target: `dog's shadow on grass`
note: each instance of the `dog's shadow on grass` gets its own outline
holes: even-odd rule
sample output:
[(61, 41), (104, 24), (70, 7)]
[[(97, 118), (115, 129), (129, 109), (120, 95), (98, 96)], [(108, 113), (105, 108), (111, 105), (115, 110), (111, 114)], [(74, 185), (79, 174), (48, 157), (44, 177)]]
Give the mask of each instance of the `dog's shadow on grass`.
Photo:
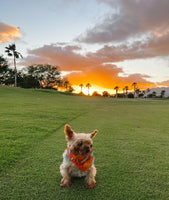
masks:
[(61, 187), (60, 192), (59, 190), (60, 199), (82, 199), (80, 200), (87, 199), (99, 199), (97, 195), (98, 192), (97, 185), (96, 188), (92, 189), (87, 189), (86, 184), (85, 177), (78, 178), (74, 178), (74, 176), (71, 180), (71, 184), (72, 183), (70, 187)]
[(78, 178), (80, 177), (74, 177), (70, 180), (72, 181), (72, 185), (80, 186), (80, 187), (84, 185), (85, 186), (86, 186), (86, 182), (84, 177)]

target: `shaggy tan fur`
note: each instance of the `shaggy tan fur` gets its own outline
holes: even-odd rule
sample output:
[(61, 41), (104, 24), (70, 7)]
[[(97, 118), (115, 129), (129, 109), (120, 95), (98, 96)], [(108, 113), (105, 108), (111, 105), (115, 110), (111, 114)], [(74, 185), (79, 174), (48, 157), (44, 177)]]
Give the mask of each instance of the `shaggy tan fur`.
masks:
[[(61, 182), (61, 186), (66, 187), (71, 185), (71, 177), (81, 177), (85, 176), (86, 178), (87, 188), (91, 189), (94, 188), (96, 181), (95, 182), (96, 170), (94, 163), (91, 167), (91, 169), (89, 172), (85, 171), (83, 171), (74, 165), (74, 164), (68, 157), (67, 153), (67, 149), (66, 149), (63, 154), (63, 162), (60, 166), (60, 172), (63, 178), (62, 178)], [(67, 144), (70, 149), (74, 155), (84, 155), (91, 151), (93, 146), (93, 139), (97, 133), (97, 130), (96, 130), (92, 133), (87, 134), (83, 133), (78, 133), (78, 134), (73, 131), (70, 126), (66, 124), (65, 126), (65, 130), (64, 131), (66, 135)]]

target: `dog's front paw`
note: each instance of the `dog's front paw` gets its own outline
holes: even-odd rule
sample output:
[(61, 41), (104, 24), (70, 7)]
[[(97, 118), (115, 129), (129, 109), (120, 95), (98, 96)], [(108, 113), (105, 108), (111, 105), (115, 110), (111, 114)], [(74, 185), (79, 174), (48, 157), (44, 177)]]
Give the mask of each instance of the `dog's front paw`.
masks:
[(70, 180), (66, 179), (63, 178), (61, 182), (60, 186), (65, 187), (70, 187), (71, 184)]
[(86, 185), (87, 189), (93, 189), (95, 187), (95, 183), (97, 182), (93, 181), (89, 183), (87, 183), (87, 187)]

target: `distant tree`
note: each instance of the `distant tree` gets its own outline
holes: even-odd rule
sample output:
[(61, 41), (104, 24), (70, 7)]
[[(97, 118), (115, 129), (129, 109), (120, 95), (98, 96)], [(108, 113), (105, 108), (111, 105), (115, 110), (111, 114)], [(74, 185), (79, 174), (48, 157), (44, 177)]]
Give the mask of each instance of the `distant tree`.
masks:
[(125, 97), (125, 88), (123, 88), (123, 97)]
[(103, 97), (107, 97), (111, 95), (106, 91), (103, 91), (102, 95)]
[(86, 95), (82, 92), (80, 92), (79, 95), (84, 96)]
[(155, 98), (156, 96), (156, 92), (154, 90), (152, 93), (152, 97)]
[(126, 96), (129, 98), (134, 98), (134, 94), (132, 93), (130, 93)]
[(143, 96), (144, 96), (146, 92), (144, 89), (143, 92), (142, 90)]
[(8, 64), (7, 60), (2, 56), (4, 55), (0, 55), (0, 73), (4, 71), (7, 71), (8, 69)]
[(119, 98), (123, 98), (124, 96), (124, 94), (122, 93), (118, 93), (117, 96)]
[(55, 85), (56, 85), (59, 80), (61, 79), (60, 74), (59, 70), (58, 72), (58, 68), (57, 66), (47, 65), (49, 64), (42, 65), (44, 64), (39, 64), (37, 65), (33, 65), (29, 66), (24, 70), (26, 70), (26, 74), (29, 76), (35, 77), (33, 78), (37, 80), (38, 80), (40, 85), (41, 85), (41, 87), (47, 88), (51, 88)]
[[(14, 85), (15, 77), (15, 73), (13, 69), (8, 69), (8, 71), (4, 74), (3, 79), (4, 77), (4, 84), (7, 85)], [(17, 73), (17, 79), (20, 80), (20, 73)]]
[(74, 88), (73, 87), (69, 85), (68, 90), (68, 92), (73, 92), (74, 90)]
[[(8, 63), (6, 59), (1, 55), (0, 58), (0, 84), (11, 85), (13, 85), (14, 84), (15, 74), (13, 69), (10, 69)], [(19, 74), (18, 75), (19, 77)]]
[(50, 65), (46, 64), (48, 65), (41, 65), (42, 72), (44, 72), (43, 74), (43, 78), (42, 83), (43, 83), (45, 87), (49, 87), (50, 88), (54, 86), (55, 84), (56, 86), (57, 80), (58, 80), (62, 77), (60, 77), (60, 72), (58, 71), (58, 67), (56, 66)]
[(146, 96), (149, 98), (153, 98), (153, 95), (154, 94), (150, 93)]
[(64, 88), (65, 86), (67, 92), (68, 89), (69, 81), (66, 80), (64, 83)]
[(164, 90), (162, 90), (161, 93), (160, 97), (163, 98), (164, 96), (166, 91)]
[(94, 91), (92, 95), (93, 96), (102, 96), (96, 91)]
[(128, 90), (128, 86), (125, 86), (123, 89), (123, 97), (127, 96)]
[(124, 88), (126, 92), (126, 96), (127, 94), (129, 89), (128, 86), (124, 86), (126, 87)]
[(117, 85), (114, 89), (116, 90), (116, 97), (117, 99), (118, 91), (119, 87)]
[(21, 54), (22, 53), (17, 52), (16, 49), (16, 45), (14, 44), (9, 45), (8, 47), (4, 47), (6, 48), (5, 52), (9, 55), (7, 56), (13, 56), (14, 64), (15, 79), (15, 87), (17, 87), (17, 72), (16, 63), (16, 59), (23, 58)]
[(5, 84), (6, 76), (9, 69), (8, 66), (7, 60), (1, 55), (0, 58), (0, 84)]
[(30, 75), (25, 74), (21, 74), (23, 75), (19, 78), (18, 79), (18, 86), (22, 87), (23, 88), (40, 88), (41, 86), (38, 80), (39, 79), (35, 79), (37, 78)]
[(144, 96), (144, 92), (140, 92), (138, 95), (138, 97), (143, 97)]
[(56, 82), (58, 87), (63, 87), (63, 80), (62, 79), (58, 79), (57, 82)]
[(148, 87), (146, 91), (148, 94), (150, 91), (150, 89)]
[(91, 84), (89, 83), (87, 83), (86, 86), (88, 89), (88, 96), (89, 94), (89, 90), (91, 86)]
[(141, 91), (140, 90), (140, 89), (137, 88), (135, 91), (135, 92), (137, 95), (138, 98)]
[(82, 84), (79, 85), (81, 89), (81, 93), (82, 93), (82, 89), (84, 85)]
[(137, 83), (136, 82), (133, 82), (132, 85), (134, 88), (134, 98), (136, 93), (136, 89)]
[(145, 90), (141, 91), (140, 89), (138, 92), (138, 94), (137, 92), (137, 88), (136, 90), (136, 92), (137, 94), (139, 98), (140, 97), (144, 97), (145, 95)]
[(148, 87), (145, 92), (147, 95), (145, 96), (149, 98), (148, 92), (149, 94), (150, 90)]

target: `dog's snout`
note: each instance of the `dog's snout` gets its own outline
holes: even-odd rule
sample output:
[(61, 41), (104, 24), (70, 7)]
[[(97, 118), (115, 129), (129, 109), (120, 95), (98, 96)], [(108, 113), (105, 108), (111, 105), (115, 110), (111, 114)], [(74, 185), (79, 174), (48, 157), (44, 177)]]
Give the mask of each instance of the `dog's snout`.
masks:
[(89, 153), (90, 149), (89, 146), (85, 146), (85, 149), (86, 153)]

